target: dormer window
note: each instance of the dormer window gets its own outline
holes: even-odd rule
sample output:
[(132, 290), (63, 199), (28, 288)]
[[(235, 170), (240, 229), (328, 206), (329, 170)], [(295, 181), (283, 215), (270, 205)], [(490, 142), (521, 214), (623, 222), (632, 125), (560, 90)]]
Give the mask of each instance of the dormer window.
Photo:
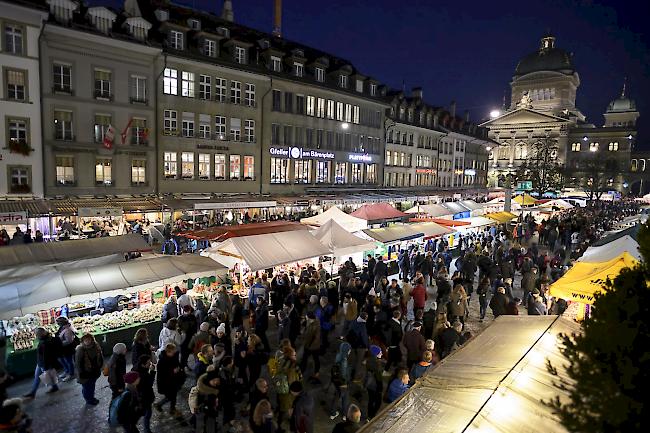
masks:
[(364, 92), (363, 91), (363, 80), (356, 80), (356, 91), (360, 93)]
[(169, 18), (169, 13), (167, 10), (161, 9), (157, 9), (154, 13), (159, 22), (163, 22), (167, 21)]
[(375, 84), (370, 84), (370, 95), (372, 96), (376, 96), (377, 94), (377, 85)]
[(412, 109), (409, 109), (408, 112), (408, 121), (411, 122), (413, 121), (413, 114), (414, 114)]
[(199, 31), (201, 28), (201, 24), (199, 20), (197, 19), (192, 18), (187, 20), (188, 25), (192, 30)]
[(230, 32), (228, 28), (224, 27), (218, 27), (217, 29), (217, 33), (226, 38), (230, 38)]
[(293, 66), (294, 74), (297, 77), (303, 77), (304, 72), (304, 68), (303, 64), (298, 62), (294, 62)]
[(245, 48), (236, 46), (235, 49), (234, 53), (235, 61), (240, 64), (245, 64), (247, 63), (246, 54), (246, 50)]
[(217, 45), (215, 40), (209, 39), (204, 39), (203, 44), (203, 53), (205, 56), (212, 57), (216, 57), (217, 49)]
[(282, 68), (282, 61), (280, 57), (275, 56), (271, 56), (271, 67), (274, 72), (281, 72)]
[(343, 88), (347, 88), (348, 86), (348, 76), (346, 75), (339, 75), (339, 87)]
[(304, 57), (304, 51), (301, 49), (295, 49), (291, 52), (297, 57)]
[(325, 71), (324, 69), (320, 67), (316, 67), (315, 70), (315, 77), (316, 81), (320, 82), (324, 82), (325, 80)]
[(116, 16), (113, 12), (104, 7), (92, 7), (88, 9), (87, 14), (94, 27), (101, 32), (107, 35), (112, 29)]
[(171, 30), (169, 33), (169, 38), (168, 36), (169, 44), (170, 48), (177, 50), (183, 50), (184, 44), (184, 35), (181, 31)]
[(405, 109), (404, 107), (400, 107), (399, 112), (399, 117), (402, 121), (404, 119), (405, 115)]

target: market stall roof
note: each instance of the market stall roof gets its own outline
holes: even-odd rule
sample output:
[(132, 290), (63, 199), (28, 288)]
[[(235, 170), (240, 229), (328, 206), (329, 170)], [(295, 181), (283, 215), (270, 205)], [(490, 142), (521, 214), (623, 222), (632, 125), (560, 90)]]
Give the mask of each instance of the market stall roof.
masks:
[(480, 216), (476, 216), (478, 217), (462, 218), (454, 221), (470, 223), (468, 225), (464, 225), (460, 228), (471, 228), (482, 227), (492, 225), (496, 223), (494, 219), (487, 218)]
[(419, 213), (424, 213), (429, 215), (432, 217), (437, 217), (449, 215), (454, 214), (450, 210), (443, 206), (439, 204), (428, 204), (424, 205), (416, 205), (405, 212), (410, 214)]
[(210, 258), (193, 255), (183, 255), (181, 256), (166, 256), (147, 259), (138, 259), (125, 262), (60, 271), (54, 269), (27, 279), (6, 280), (0, 286), (0, 318), (5, 319), (72, 302), (113, 295), (126, 290), (132, 292), (160, 286), (166, 283), (170, 284), (185, 279), (203, 276), (207, 273), (215, 274), (227, 271), (224, 267)]
[(396, 209), (387, 203), (375, 203), (373, 204), (365, 204), (355, 211), (351, 213), (352, 216), (363, 219), (367, 221), (376, 221), (400, 219), (408, 216), (407, 214)]
[[(510, 433), (524, 430), (529, 433), (566, 432), (553, 410), (542, 402), (558, 396), (564, 401), (569, 394), (553, 385), (558, 380), (570, 380), (566, 371), (566, 361), (560, 350), (559, 334), (572, 334), (580, 332), (580, 325), (559, 316), (501, 316), (485, 329), (458, 349), (429, 371), (397, 401), (386, 408), (361, 429), (359, 433), (376, 433), (489, 432)], [(548, 373), (546, 365), (547, 359), (557, 368), (559, 378)]]
[(301, 230), (308, 230), (309, 228), (299, 223), (288, 221), (280, 220), (274, 221), (224, 226), (212, 227), (204, 229), (192, 230), (178, 233), (178, 236), (199, 240), (222, 241), (234, 237), (249, 236), (254, 235)]
[(368, 229), (362, 231), (369, 237), (385, 244), (393, 242), (408, 240), (424, 236), (424, 233), (415, 229), (410, 225), (394, 225), (386, 228)]
[(605, 262), (613, 259), (624, 253), (628, 253), (637, 260), (641, 261), (641, 255), (638, 242), (628, 235), (627, 235), (601, 246), (592, 246), (588, 248), (578, 260), (578, 262), (583, 262), (596, 263)]
[(312, 233), (320, 242), (328, 248), (330, 253), (335, 257), (339, 257), (347, 255), (376, 249), (375, 242), (368, 241), (352, 234), (332, 219), (331, 219), (314, 231)]
[(608, 261), (599, 263), (585, 262), (576, 262), (572, 268), (567, 271), (564, 275), (550, 286), (550, 294), (555, 297), (578, 302), (590, 304), (594, 302), (594, 294), (604, 290), (603, 285), (608, 278), (613, 279), (625, 268), (634, 266), (639, 261), (627, 252), (623, 252), (622, 254)]
[(518, 195), (512, 199), (514, 201), (523, 206), (530, 206), (535, 205), (536, 201), (536, 199), (528, 194), (525, 193), (523, 194)]
[(504, 212), (488, 213), (483, 216), (494, 220), (500, 223), (507, 223), (514, 219), (518, 217), (511, 212), (507, 212), (503, 211)]
[(307, 230), (299, 230), (230, 238), (213, 247), (206, 250), (203, 254), (219, 262), (226, 264), (234, 259), (243, 260), (253, 272), (270, 268), (280, 265), (292, 263), (302, 260), (330, 254), (330, 250)]
[(366, 229), (368, 224), (366, 220), (358, 218), (344, 212), (339, 208), (335, 206), (329, 207), (329, 209), (322, 213), (308, 218), (301, 219), (301, 224), (313, 226), (321, 226), (332, 220), (336, 221), (338, 224), (349, 232), (354, 232)]
[(459, 219), (455, 220), (439, 218), (435, 218), (431, 221), (440, 225), (448, 227), (455, 227), (470, 226), (471, 222)]
[(609, 243), (615, 240), (625, 236), (629, 236), (636, 241), (638, 238), (638, 234), (640, 227), (639, 223), (637, 225), (621, 230), (611, 232), (597, 241), (591, 246), (601, 246)]
[(447, 209), (453, 214), (465, 212), (472, 210), (469, 208), (464, 206), (458, 202), (442, 202), (441, 206)]
[(472, 200), (460, 200), (459, 203), (470, 210), (479, 210), (483, 209), (483, 208), (482, 204), (480, 204)]
[(420, 223), (411, 224), (410, 227), (418, 232), (422, 232), (425, 238), (431, 238), (455, 232), (454, 230), (446, 226), (441, 225), (435, 222), (422, 222)]
[(553, 200), (549, 200), (542, 203), (538, 203), (538, 207), (543, 208), (558, 208), (563, 210), (566, 209), (570, 209), (574, 207), (572, 204), (562, 199), (555, 199)]
[(54, 262), (61, 262), (105, 256), (113, 254), (140, 251), (150, 251), (151, 247), (144, 240), (142, 236), (134, 234), (127, 235), (65, 241), (27, 244), (7, 246), (0, 249), (0, 269), (30, 264)]

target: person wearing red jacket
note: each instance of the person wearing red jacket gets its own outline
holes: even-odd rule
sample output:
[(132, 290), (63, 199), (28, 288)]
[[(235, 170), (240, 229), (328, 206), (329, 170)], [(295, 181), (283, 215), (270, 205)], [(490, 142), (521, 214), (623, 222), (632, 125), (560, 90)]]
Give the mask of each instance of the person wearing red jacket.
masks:
[(411, 296), (414, 302), (414, 311), (420, 309), (424, 309), (427, 297), (426, 290), (424, 283), (424, 279), (421, 275), (416, 281), (416, 285), (411, 292)]

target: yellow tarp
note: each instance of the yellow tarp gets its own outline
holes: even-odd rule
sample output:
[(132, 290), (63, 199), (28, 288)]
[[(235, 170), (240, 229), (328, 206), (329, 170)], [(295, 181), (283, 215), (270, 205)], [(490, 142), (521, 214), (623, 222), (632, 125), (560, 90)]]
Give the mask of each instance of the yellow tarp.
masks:
[(535, 204), (536, 203), (536, 199), (528, 194), (524, 193), (515, 197), (513, 200), (519, 204), (523, 206), (530, 206)]
[(588, 304), (592, 304), (594, 300), (594, 294), (603, 291), (603, 285), (608, 278), (613, 279), (625, 268), (634, 266), (639, 261), (625, 251), (624, 253), (606, 262), (596, 263), (577, 262), (564, 276), (550, 286), (550, 293), (552, 296)]
[(484, 215), (485, 217), (490, 218), (497, 221), (501, 223), (506, 223), (518, 217), (510, 212), (506, 212), (504, 211), (502, 212), (497, 212), (491, 213)]

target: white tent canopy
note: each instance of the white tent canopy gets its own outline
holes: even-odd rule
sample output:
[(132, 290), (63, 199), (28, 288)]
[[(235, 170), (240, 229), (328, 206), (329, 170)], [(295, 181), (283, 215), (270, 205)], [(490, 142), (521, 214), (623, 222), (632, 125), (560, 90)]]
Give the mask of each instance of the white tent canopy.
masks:
[(413, 239), (424, 236), (422, 231), (417, 230), (410, 225), (393, 225), (388, 227), (373, 229), (367, 229), (362, 232), (369, 237), (385, 244), (401, 241)]
[(304, 218), (299, 221), (303, 224), (320, 227), (329, 221), (334, 220), (342, 227), (349, 232), (356, 232), (367, 228), (367, 221), (353, 216), (344, 212), (336, 206), (333, 206), (326, 211), (320, 214), (308, 218)]
[(558, 333), (570, 334), (579, 332), (579, 325), (571, 321), (558, 316), (501, 316), (487, 328), (428, 372), (396, 403), (389, 406), (361, 429), (360, 433), (366, 433), (499, 432), (508, 433), (522, 431), (530, 433), (567, 432), (555, 414), (542, 401), (559, 396), (564, 403), (568, 393), (560, 390), (553, 384), (556, 378), (549, 374), (546, 368), (547, 358), (557, 368), (560, 378), (570, 381), (565, 369), (566, 361), (561, 355)]
[(414, 230), (423, 234), (425, 238), (429, 238), (443, 235), (448, 234), (454, 232), (454, 230), (434, 222), (425, 222), (421, 223), (410, 224), (409, 227)]
[(436, 217), (447, 216), (453, 215), (454, 212), (439, 204), (428, 204), (424, 205), (416, 205), (405, 212), (410, 214), (417, 213), (423, 213), (428, 215), (434, 218)]
[(598, 263), (608, 261), (626, 252), (638, 260), (641, 260), (641, 255), (639, 251), (639, 245), (629, 234), (622, 237), (611, 242), (601, 246), (593, 246), (588, 248), (585, 252), (578, 260), (579, 261), (590, 263)]
[(110, 296), (120, 293), (137, 291), (169, 284), (196, 277), (223, 273), (227, 270), (223, 266), (211, 259), (194, 255), (184, 255), (182, 256), (165, 256), (62, 271), (54, 269), (27, 279), (21, 278), (5, 280), (0, 285), (0, 318), (5, 319), (72, 302)]
[(555, 207), (561, 209), (570, 209), (574, 207), (572, 204), (562, 199), (554, 199), (539, 205), (536, 207), (543, 208), (553, 208)]
[(458, 219), (455, 221), (469, 222), (471, 225), (463, 225), (456, 227), (457, 230), (462, 229), (482, 227), (492, 225), (499, 223), (497, 221), (486, 217), (476, 216), (478, 217), (462, 218)]
[(333, 220), (329, 220), (312, 233), (322, 244), (328, 248), (331, 254), (335, 257), (339, 257), (375, 249), (375, 243), (366, 240), (352, 234), (346, 230)]
[(330, 254), (330, 250), (306, 230), (301, 230), (230, 238), (206, 250), (202, 254), (227, 265), (231, 265), (239, 260), (243, 260), (253, 272), (270, 268), (281, 265)]

